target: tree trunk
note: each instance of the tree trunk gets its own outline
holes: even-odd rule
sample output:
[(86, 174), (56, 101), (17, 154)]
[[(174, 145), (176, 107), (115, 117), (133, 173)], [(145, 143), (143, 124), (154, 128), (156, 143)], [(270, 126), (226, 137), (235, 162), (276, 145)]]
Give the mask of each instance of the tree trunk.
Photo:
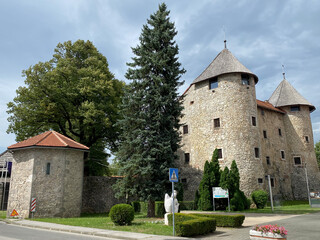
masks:
[(155, 217), (155, 201), (153, 200), (148, 200), (148, 210), (147, 217), (151, 218)]

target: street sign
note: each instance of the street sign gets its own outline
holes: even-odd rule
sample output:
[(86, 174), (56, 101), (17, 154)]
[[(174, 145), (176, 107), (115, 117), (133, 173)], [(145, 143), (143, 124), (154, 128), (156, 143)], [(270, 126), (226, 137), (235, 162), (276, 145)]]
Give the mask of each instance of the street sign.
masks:
[(10, 216), (18, 216), (19, 215), (17, 211), (14, 209), (11, 214)]
[(220, 187), (214, 187), (212, 188), (213, 192), (213, 197), (216, 198), (228, 198), (229, 196), (228, 190), (225, 190)]
[(178, 169), (176, 168), (169, 168), (169, 181), (172, 182), (178, 182)]
[(31, 209), (30, 210), (32, 213), (36, 211), (36, 198), (32, 198), (31, 205)]

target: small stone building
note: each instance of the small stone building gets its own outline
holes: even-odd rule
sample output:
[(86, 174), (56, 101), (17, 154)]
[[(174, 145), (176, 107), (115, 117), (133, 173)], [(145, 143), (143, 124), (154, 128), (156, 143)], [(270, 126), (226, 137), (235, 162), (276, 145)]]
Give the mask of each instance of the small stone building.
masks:
[(268, 189), (267, 175), (271, 175), (271, 183), (274, 194), (286, 199), (307, 199), (306, 173), (307, 168), (309, 182), (311, 191), (320, 190), (320, 175), (314, 150), (314, 144), (310, 113), (314, 111), (315, 107), (296, 91), (292, 85), (286, 80), (283, 73), (283, 80), (268, 101), (257, 101), (255, 87), (259, 80), (257, 76), (249, 70), (225, 47), (202, 73), (198, 76), (184, 93), (184, 108), (181, 131), (182, 135), (182, 146), (179, 151), (180, 179), (184, 186), (185, 200), (193, 200), (195, 192), (198, 188), (202, 175), (205, 162), (210, 161), (214, 150), (219, 149), (219, 162), (222, 169), (226, 166), (230, 168), (232, 161), (236, 161), (240, 174), (240, 188), (249, 196), (252, 191), (259, 189)]
[(10, 146), (8, 148), (13, 156), (13, 160), (9, 198), (8, 202), (7, 217), (15, 210), (19, 215), (19, 217), (27, 218), (31, 216), (31, 199), (36, 198), (36, 209), (34, 213), (34, 217), (73, 217), (80, 216), (81, 211), (83, 182), (84, 152), (88, 152), (89, 148), (66, 137), (54, 131), (49, 131)]

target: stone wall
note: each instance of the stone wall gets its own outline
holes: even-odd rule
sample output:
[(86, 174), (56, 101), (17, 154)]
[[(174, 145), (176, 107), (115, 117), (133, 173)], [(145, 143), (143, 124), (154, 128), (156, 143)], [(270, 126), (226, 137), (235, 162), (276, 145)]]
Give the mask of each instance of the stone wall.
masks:
[(93, 176), (89, 176), (84, 178), (82, 208), (82, 212), (89, 213), (107, 213), (113, 205), (121, 203), (131, 202), (133, 199), (129, 198), (127, 202), (125, 198), (119, 199), (115, 198), (115, 193), (113, 189), (112, 190), (112, 185), (116, 183), (116, 182), (119, 177), (113, 177)]
[[(218, 77), (218, 88), (209, 90), (209, 80), (192, 85), (186, 93), (184, 101), (184, 116), (181, 122), (188, 125), (188, 134), (183, 134), (182, 146), (179, 152), (180, 160), (180, 179), (186, 178), (186, 183), (185, 200), (193, 200), (195, 190), (198, 188), (202, 173), (205, 161), (210, 160), (214, 149), (222, 149), (223, 158), (218, 160), (222, 169), (226, 166), (230, 167), (233, 160), (236, 160), (239, 169), (241, 181), (240, 186), (243, 191), (248, 195), (255, 189), (259, 189), (258, 178), (265, 175), (260, 157), (256, 159), (254, 149), (260, 147), (259, 123), (255, 126), (252, 125), (252, 117), (257, 117), (257, 110), (254, 79), (250, 76), (250, 85), (243, 85), (241, 82), (241, 74), (235, 73), (233, 74), (225, 74)], [(220, 127), (214, 128), (214, 118), (220, 118)], [(185, 164), (184, 153), (190, 153), (190, 162)]]

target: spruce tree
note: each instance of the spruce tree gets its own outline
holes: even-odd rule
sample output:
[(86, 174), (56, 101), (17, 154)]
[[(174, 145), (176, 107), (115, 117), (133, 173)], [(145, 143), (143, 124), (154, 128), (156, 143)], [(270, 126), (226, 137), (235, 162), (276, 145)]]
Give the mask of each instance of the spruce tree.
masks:
[(229, 182), (230, 180), (229, 187), (230, 197), (232, 198), (237, 190), (239, 190), (240, 184), (240, 177), (238, 168), (236, 163), (235, 160), (233, 160), (231, 165), (229, 177)]
[[(174, 167), (177, 157), (176, 153), (179, 147), (180, 137), (178, 130), (180, 126), (179, 120), (182, 115), (182, 98), (177, 94), (178, 87), (183, 84), (179, 79), (185, 71), (178, 60), (179, 50), (174, 38), (177, 34), (174, 24), (169, 18), (169, 11), (164, 3), (159, 6), (159, 10), (147, 19), (147, 24), (143, 26), (139, 45), (132, 49), (134, 56), (126, 74), (126, 78), (132, 81), (127, 90), (123, 101), (122, 114), (123, 119), (117, 125), (123, 130), (117, 160), (121, 167), (120, 172), (124, 177), (115, 187), (119, 196), (126, 194), (139, 196), (141, 200), (148, 201), (148, 217), (154, 217), (154, 201), (163, 199), (165, 192), (171, 188), (168, 182), (168, 168)], [(167, 184), (169, 189), (164, 188)]]
[(223, 171), (221, 173), (220, 181), (220, 185), (219, 185), (221, 188), (227, 190), (225, 189), (229, 189), (229, 181), (230, 183), (229, 176), (229, 168), (227, 167), (225, 167)]

